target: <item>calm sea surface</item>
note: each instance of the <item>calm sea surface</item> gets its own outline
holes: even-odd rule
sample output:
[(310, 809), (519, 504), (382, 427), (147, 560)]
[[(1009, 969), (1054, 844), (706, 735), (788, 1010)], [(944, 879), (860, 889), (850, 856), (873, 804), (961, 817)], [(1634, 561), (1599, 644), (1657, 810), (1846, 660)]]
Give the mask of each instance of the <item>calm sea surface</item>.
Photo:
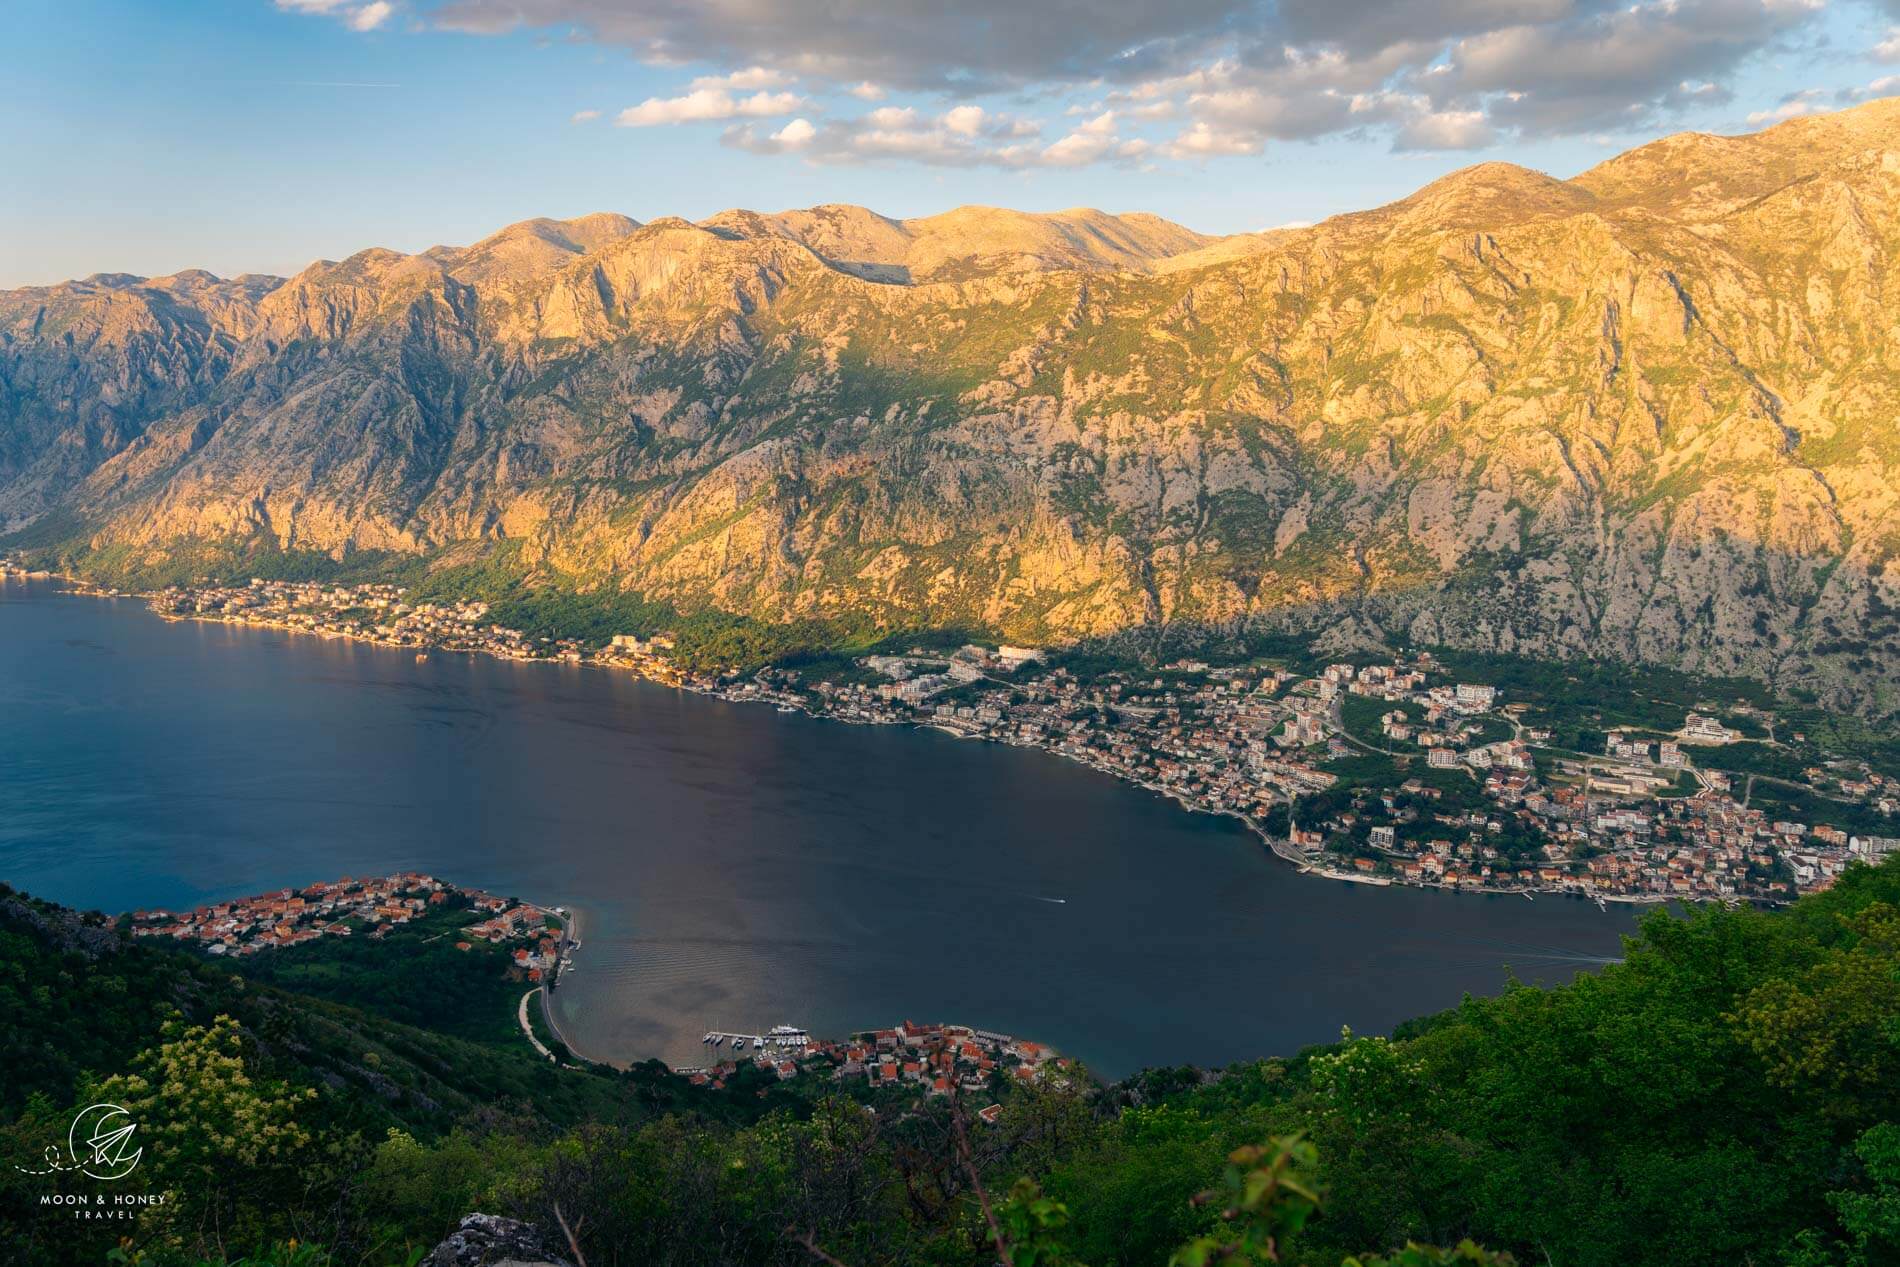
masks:
[(1554, 982), (1617, 952), (1633, 914), (1572, 899), (1460, 896), (1300, 877), (1232, 821), (1203, 815), (1053, 756), (905, 728), (849, 726), (676, 692), (605, 670), (410, 653), (229, 625), (161, 622), (136, 601), (72, 597), (43, 582), (0, 581), (0, 879), (55, 901), (105, 910), (182, 906), (340, 876), (412, 869), (579, 911), (585, 948), (556, 1000), (565, 1033), (588, 1056), (702, 1063), (706, 1029), (754, 1030), (787, 1021), (830, 1035), (907, 1018), (956, 1021), (1042, 1039), (1113, 1077), (1149, 1064), (1226, 1062), (1335, 1038), (1342, 1024), (1369, 1033), (1519, 978)]

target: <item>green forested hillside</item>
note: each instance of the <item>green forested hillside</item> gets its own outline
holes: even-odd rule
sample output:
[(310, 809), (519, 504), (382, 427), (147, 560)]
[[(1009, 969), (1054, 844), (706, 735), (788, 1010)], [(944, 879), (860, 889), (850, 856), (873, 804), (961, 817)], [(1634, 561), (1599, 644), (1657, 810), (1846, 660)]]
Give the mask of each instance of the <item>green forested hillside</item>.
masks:
[[(381, 1014), (253, 980), (197, 953), (137, 943), (102, 917), (53, 906), (0, 886), (0, 1087), (0, 1262), (99, 1262), (116, 1237), (77, 1235), (70, 1221), (49, 1218), (35, 1204), (53, 1181), (21, 1173), (38, 1162), (47, 1144), (63, 1143), (74, 1108), (99, 1100), (102, 1080), (137, 1068), (168, 1041), (226, 1020), (248, 1079), (317, 1094), (296, 1104), (295, 1118), (314, 1142), (286, 1180), (297, 1198), (267, 1183), (252, 1187), (246, 1166), (231, 1158), (233, 1180), (217, 1194), (228, 1235), (287, 1236), (324, 1226), (317, 1212), (347, 1171), (393, 1128), (431, 1140), (459, 1125), (498, 1124), (529, 1134), (638, 1119), (688, 1104), (686, 1083), (655, 1064), (620, 1073), (555, 1068), (539, 1060), (519, 1037), (507, 1042), (516, 986), (469, 998), (508, 1007), (485, 1024), (455, 1022), (433, 1030), (388, 1019), (403, 1012), (392, 1004)], [(169, 1185), (159, 1145), (135, 1177), (115, 1190), (160, 1192)], [(384, 962), (380, 987), (363, 991), (370, 1006), (388, 1004), (409, 978), (404, 961)], [(200, 1242), (200, 1230), (169, 1230), (162, 1239), (182, 1245)], [(410, 1008), (411, 1016), (432, 1016), (431, 1008)], [(89, 1191), (83, 1180), (58, 1190)], [(441, 978), (416, 984), (441, 989)], [(187, 1134), (217, 1134), (191, 1126)]]
[[(816, 1263), (804, 1240), (849, 1265), (994, 1263), (999, 1235), (1017, 1264), (1256, 1261), (1337, 1265), (1353, 1254), (1469, 1239), (1526, 1263), (1613, 1267), (1646, 1264), (1882, 1265), (1900, 1256), (1900, 858), (1777, 913), (1716, 908), (1647, 917), (1624, 962), (1559, 989), (1517, 988), (1408, 1025), (1391, 1038), (1348, 1036), (1328, 1047), (1212, 1072), (1156, 1069), (1106, 1089), (1085, 1081), (1000, 1090), (1004, 1114), (991, 1126), (948, 1102), (869, 1104), (818, 1085), (771, 1103), (745, 1091), (678, 1097), (671, 1078), (570, 1073), (239, 980), (172, 951), (126, 946), (110, 931), (10, 893), (0, 900), (0, 1001), (17, 1021), (0, 1033), (1, 1144), (21, 1159), (102, 1090), (135, 1103), (152, 1142), (138, 1180), (175, 1198), (112, 1232), (78, 1231), (25, 1205), (46, 1180), (4, 1175), (8, 1261), (101, 1261), (121, 1234), (147, 1262), (224, 1260), (294, 1237), (336, 1264), (402, 1262), (478, 1209), (554, 1226), (558, 1202), (590, 1264)], [(237, 1119), (280, 1152), (204, 1146)], [(1249, 1007), (1247, 982), (1234, 981), (1230, 1005)]]

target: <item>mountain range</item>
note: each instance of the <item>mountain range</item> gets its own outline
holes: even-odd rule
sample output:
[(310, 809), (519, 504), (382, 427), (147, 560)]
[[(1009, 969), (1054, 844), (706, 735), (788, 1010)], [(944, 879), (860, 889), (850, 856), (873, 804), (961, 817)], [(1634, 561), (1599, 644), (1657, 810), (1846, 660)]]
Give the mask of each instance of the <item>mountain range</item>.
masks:
[(365, 252), (288, 277), (111, 276), (0, 293), (0, 547), (31, 548), (78, 571), (137, 577), (204, 546), (457, 562), (501, 558), (533, 583), (626, 589), (683, 609), (710, 606), (771, 621), (845, 617), (897, 627), (974, 625), (1032, 644), (1164, 628), (1303, 631), (1330, 648), (1402, 643), (1653, 662), (1758, 678), (1875, 716), (1900, 709), (1900, 280), (1900, 99), (1731, 137), (1686, 133), (1639, 147), (1566, 181), (1500, 162), (1457, 171), (1390, 205), (1308, 226), (1214, 239), (1153, 216), (967, 208), (905, 221), (851, 206), (641, 222), (610, 214), (519, 223), (469, 247)]

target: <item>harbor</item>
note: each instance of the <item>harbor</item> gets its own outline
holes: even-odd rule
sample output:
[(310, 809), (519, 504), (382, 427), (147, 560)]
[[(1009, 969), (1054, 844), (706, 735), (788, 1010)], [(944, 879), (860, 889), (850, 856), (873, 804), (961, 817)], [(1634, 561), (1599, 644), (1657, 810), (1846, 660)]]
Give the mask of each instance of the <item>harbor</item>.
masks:
[(762, 1034), (716, 1031), (708, 1031), (702, 1038), (703, 1043), (716, 1047), (729, 1044), (734, 1051), (746, 1049), (763, 1050), (769, 1047), (792, 1049), (803, 1049), (812, 1043), (808, 1032), (795, 1026), (777, 1025)]

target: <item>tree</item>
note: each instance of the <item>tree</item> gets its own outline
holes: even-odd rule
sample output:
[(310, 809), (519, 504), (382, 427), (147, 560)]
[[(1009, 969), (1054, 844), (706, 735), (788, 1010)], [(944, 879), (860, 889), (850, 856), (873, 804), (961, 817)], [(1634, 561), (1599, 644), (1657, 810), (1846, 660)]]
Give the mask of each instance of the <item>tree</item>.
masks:
[(243, 1032), (232, 1017), (221, 1015), (209, 1026), (188, 1026), (175, 1020), (163, 1027), (165, 1042), (134, 1060), (135, 1072), (111, 1077), (88, 1091), (88, 1099), (121, 1105), (146, 1139), (143, 1165), (149, 1168), (151, 1184), (169, 1194), (166, 1203), (146, 1208), (140, 1228), (172, 1243), (195, 1249), (261, 1242), (281, 1236), (284, 1218), (305, 1191), (332, 1178), (328, 1158), (340, 1150), (337, 1140), (320, 1149), (297, 1116), (318, 1094), (255, 1075), (249, 1063)]
[(1900, 973), (1895, 970), (1895, 956), (1900, 953), (1900, 910), (1881, 901), (1841, 921), (1847, 944), (1831, 949), (1802, 973), (1767, 980), (1745, 995), (1732, 1018), (1747, 1045), (1761, 1061), (1771, 1083), (1818, 1099), (1831, 1115), (1862, 1121), (1900, 1107)]
[(1861, 1134), (1853, 1151), (1867, 1175), (1870, 1191), (1838, 1191), (1828, 1195), (1846, 1234), (1848, 1267), (1873, 1267), (1877, 1264), (1900, 1261), (1900, 1125), (1882, 1124)]
[(1231, 1153), (1221, 1187), (1201, 1194), (1196, 1200), (1202, 1204), (1218, 1203), (1225, 1226), (1218, 1232), (1193, 1238), (1172, 1256), (1169, 1267), (1207, 1267), (1211, 1264), (1247, 1264), (1280, 1263), (1287, 1238), (1297, 1235), (1321, 1204), (1317, 1177), (1318, 1149), (1299, 1136), (1282, 1136), (1261, 1145), (1247, 1145)]

